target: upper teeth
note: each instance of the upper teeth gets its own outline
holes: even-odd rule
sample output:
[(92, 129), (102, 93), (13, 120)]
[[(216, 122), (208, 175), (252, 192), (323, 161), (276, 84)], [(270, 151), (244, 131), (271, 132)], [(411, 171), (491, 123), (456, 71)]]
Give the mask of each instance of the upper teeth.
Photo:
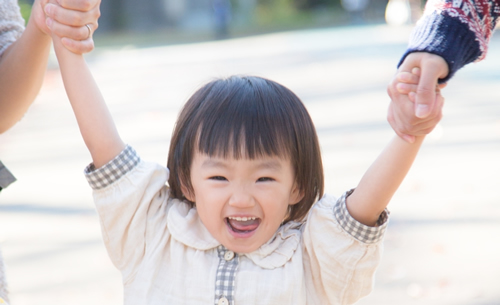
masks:
[(243, 221), (254, 220), (257, 218), (255, 217), (227, 217), (230, 219), (238, 221)]

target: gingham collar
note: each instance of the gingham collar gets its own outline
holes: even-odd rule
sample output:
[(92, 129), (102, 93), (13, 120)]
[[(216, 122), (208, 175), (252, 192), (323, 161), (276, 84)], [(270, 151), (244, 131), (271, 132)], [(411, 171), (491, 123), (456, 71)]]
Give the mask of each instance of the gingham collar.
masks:
[[(173, 198), (171, 207), (168, 213), (168, 228), (174, 239), (190, 247), (200, 250), (209, 250), (218, 247), (220, 244), (208, 231), (199, 218), (196, 208), (191, 208), (188, 204)], [(245, 256), (251, 260), (257, 265), (266, 269), (272, 269), (280, 267), (290, 260), (299, 245), (301, 232), (300, 231), (301, 224), (297, 222), (290, 222), (280, 227), (274, 236), (266, 243), (254, 252), (240, 255)]]

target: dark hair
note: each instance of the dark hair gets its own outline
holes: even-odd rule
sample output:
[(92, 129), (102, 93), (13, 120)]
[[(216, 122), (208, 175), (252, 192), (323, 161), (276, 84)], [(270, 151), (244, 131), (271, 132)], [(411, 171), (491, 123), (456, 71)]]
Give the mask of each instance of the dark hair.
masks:
[(218, 79), (207, 84), (194, 93), (182, 109), (173, 132), (167, 165), (170, 170), (169, 184), (171, 198), (185, 199), (181, 189), (181, 185), (192, 191), (190, 169), (195, 149), (210, 156), (226, 157), (231, 155), (238, 159), (243, 156), (252, 159), (262, 156), (277, 156), (291, 159), (296, 181), (299, 190), (304, 196), (300, 202), (291, 206), (284, 222), (292, 220), (300, 221), (305, 217), (313, 203), (323, 195), (324, 185), (323, 169), (318, 139), (313, 123), (304, 105), (294, 93), (280, 84), (263, 78), (250, 76), (233, 76), (226, 79)]

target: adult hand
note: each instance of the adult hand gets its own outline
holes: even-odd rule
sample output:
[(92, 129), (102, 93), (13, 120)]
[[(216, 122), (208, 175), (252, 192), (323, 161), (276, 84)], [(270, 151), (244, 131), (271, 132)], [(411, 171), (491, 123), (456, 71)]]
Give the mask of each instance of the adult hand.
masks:
[[(391, 102), (388, 113), (388, 121), (397, 134), (402, 138), (409, 142), (414, 142), (414, 136), (424, 135), (428, 133), (433, 129), (428, 126), (435, 126), (435, 122), (440, 120), (442, 115), (442, 103), (436, 104), (436, 90), (439, 79), (448, 76), (448, 65), (442, 57), (433, 54), (420, 52), (416, 52), (408, 55), (398, 70), (397, 74), (400, 79), (396, 77), (392, 80), (388, 87), (388, 93), (391, 98)], [(411, 71), (415, 68), (420, 68), (420, 78), (415, 89), (415, 93), (408, 93), (408, 88), (400, 82), (409, 83), (412, 76)]]
[(94, 44), (92, 37), (93, 32), (97, 29), (100, 12), (99, 8), (100, 0), (36, 0), (32, 9), (32, 17), (37, 26), (43, 33), (60, 37), (64, 46), (74, 53), (87, 53), (93, 50)]

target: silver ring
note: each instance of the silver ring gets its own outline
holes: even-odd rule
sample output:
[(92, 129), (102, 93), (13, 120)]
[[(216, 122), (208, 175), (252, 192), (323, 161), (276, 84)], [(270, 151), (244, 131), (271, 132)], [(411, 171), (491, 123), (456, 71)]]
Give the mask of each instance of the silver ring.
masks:
[(90, 38), (92, 33), (92, 30), (89, 24), (85, 24), (86, 28), (87, 27), (89, 34), (88, 32), (88, 37), (86, 39)]

